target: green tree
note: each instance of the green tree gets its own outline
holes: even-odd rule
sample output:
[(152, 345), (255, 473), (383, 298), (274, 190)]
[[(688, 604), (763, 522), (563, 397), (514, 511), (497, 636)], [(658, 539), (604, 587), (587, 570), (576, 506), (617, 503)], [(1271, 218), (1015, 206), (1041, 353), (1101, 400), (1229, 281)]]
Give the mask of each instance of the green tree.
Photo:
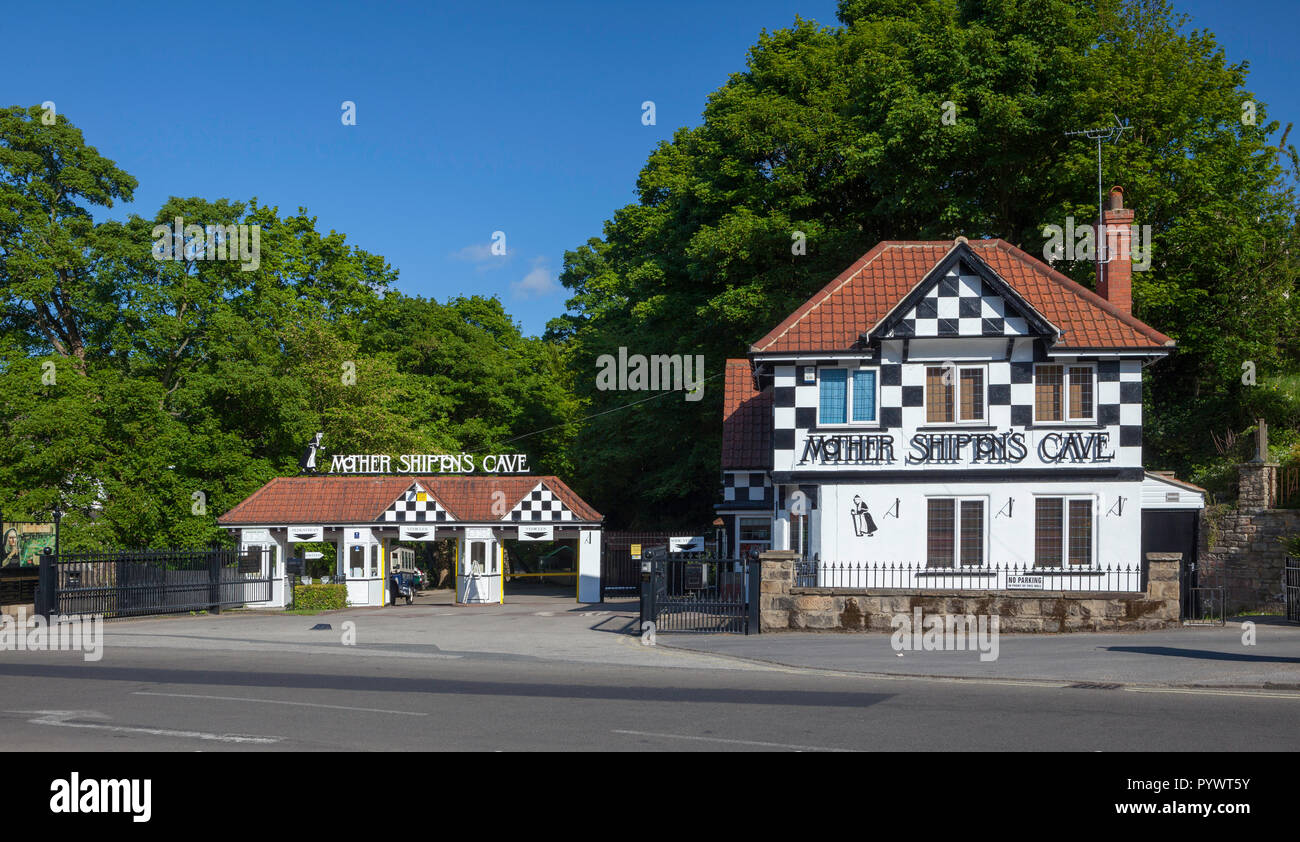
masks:
[[(1240, 383), (1241, 362), (1252, 359), (1263, 370), (1295, 370), (1297, 313), (1296, 198), (1268, 136), (1279, 127), (1246, 87), (1246, 66), (1229, 64), (1210, 33), (1190, 32), (1163, 0), (1017, 0), (889, 2), (845, 1), (837, 28), (804, 21), (760, 36), (744, 67), (708, 99), (701, 126), (680, 130), (653, 152), (637, 180), (638, 202), (615, 211), (601, 238), (567, 254), (562, 281), (572, 292), (569, 315), (552, 323), (551, 336), (570, 339), (575, 386), (596, 412), (632, 403), (628, 394), (596, 390), (595, 359), (624, 345), (633, 353), (703, 353), (713, 374), (879, 240), (996, 236), (1041, 254), (1047, 224), (1088, 223), (1096, 217), (1096, 148), (1064, 132), (1126, 118), (1134, 131), (1105, 153), (1106, 180), (1125, 185), (1128, 205), (1153, 229), (1155, 257), (1150, 270), (1135, 274), (1135, 314), (1177, 339), (1180, 353), (1152, 368), (1148, 463), (1183, 468), (1211, 446), (1207, 434), (1188, 435), (1188, 429), (1242, 422), (1258, 395)], [(701, 525), (717, 498), (720, 391), (714, 387), (698, 405), (665, 398), (600, 416), (583, 431), (576, 445), (580, 488), (608, 500), (614, 523)], [(1060, 266), (1083, 284), (1092, 284), (1091, 264)], [(1245, 100), (1257, 102), (1255, 125), (1241, 120)], [(792, 238), (806, 236), (807, 254), (792, 254)]]

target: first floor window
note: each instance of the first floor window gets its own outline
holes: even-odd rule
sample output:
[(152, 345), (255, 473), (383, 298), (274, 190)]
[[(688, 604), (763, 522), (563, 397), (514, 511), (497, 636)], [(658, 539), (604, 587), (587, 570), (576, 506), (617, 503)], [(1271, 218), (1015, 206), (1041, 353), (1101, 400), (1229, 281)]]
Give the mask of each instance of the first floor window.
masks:
[(1056, 364), (1036, 365), (1034, 373), (1035, 395), (1035, 422), (1091, 421), (1095, 416), (1095, 402), (1094, 391), (1095, 371), (1091, 365), (1067, 366)]
[(875, 369), (826, 368), (821, 371), (819, 390), (819, 424), (869, 423), (876, 421), (876, 396), (877, 374)]
[(926, 423), (938, 424), (981, 421), (985, 419), (986, 389), (984, 367), (958, 367), (950, 366), (928, 366), (926, 370), (925, 393)]
[(1089, 498), (1040, 497), (1035, 499), (1035, 566), (1046, 567), (1061, 567), (1064, 561), (1073, 566), (1090, 566), (1093, 561), (1093, 500)]
[(927, 501), (927, 567), (948, 568), (956, 566), (982, 566), (984, 562), (985, 532), (985, 504), (983, 499), (931, 498)]

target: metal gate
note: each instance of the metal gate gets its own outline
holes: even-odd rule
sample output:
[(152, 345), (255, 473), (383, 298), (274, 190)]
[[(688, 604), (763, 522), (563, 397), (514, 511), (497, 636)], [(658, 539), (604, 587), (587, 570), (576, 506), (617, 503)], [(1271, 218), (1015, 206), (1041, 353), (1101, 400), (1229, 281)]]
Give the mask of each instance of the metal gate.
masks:
[(1197, 561), (1185, 562), (1181, 567), (1181, 618), (1184, 625), (1224, 625), (1226, 620), (1226, 592), (1222, 582), (1222, 570), (1210, 574), (1199, 568)]
[(1285, 560), (1283, 576), (1287, 619), (1292, 622), (1300, 623), (1300, 558), (1288, 556)]
[(650, 569), (642, 582), (641, 629), (646, 621), (654, 622), (654, 632), (724, 632), (750, 634), (758, 632), (759, 564), (739, 559), (659, 558), (646, 562)]
[(50, 555), (42, 559), (35, 611), (46, 616), (98, 614), (107, 617), (133, 616), (219, 609), (272, 599), (272, 578), (276, 572), (269, 567), (269, 548), (260, 548), (241, 553), (234, 549), (212, 549), (191, 551), (151, 550)]

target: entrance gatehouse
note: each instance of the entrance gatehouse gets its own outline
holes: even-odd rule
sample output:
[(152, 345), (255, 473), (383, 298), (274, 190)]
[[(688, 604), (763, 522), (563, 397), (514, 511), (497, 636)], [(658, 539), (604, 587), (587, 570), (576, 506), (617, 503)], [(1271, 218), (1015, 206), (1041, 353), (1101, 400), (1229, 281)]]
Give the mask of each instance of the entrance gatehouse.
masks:
[(455, 602), (464, 605), (500, 604), (508, 599), (512, 589), (532, 580), (567, 583), (578, 602), (600, 602), (602, 516), (556, 476), (408, 476), (310, 475), (274, 479), (217, 520), (220, 525), (238, 535), (241, 549), (263, 548), (274, 585), (268, 600), (249, 607), (281, 607), (286, 604), (287, 576), (283, 560), (299, 555), (298, 545), (334, 545), (334, 567), (323, 579), (346, 585), (349, 606), (384, 605), (391, 601), (389, 578), (398, 546), (445, 540), (452, 547)]

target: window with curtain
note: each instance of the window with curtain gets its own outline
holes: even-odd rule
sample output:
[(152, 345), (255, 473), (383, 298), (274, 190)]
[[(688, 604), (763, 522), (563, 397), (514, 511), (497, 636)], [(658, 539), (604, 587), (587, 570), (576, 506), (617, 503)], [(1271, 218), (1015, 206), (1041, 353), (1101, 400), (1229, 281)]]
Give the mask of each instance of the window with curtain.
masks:
[(1085, 420), (1094, 418), (1094, 398), (1093, 369), (1087, 365), (1078, 367), (1070, 367), (1068, 372), (1069, 394), (1069, 419), (1074, 420)]
[(1035, 420), (1040, 422), (1045, 421), (1063, 421), (1062, 411), (1063, 367), (1059, 365), (1040, 365), (1035, 368)]
[(829, 368), (821, 370), (819, 385), (819, 423), (828, 424), (842, 424), (847, 422), (848, 394), (847, 370), (840, 368)]
[(954, 421), (954, 386), (951, 380), (951, 374), (945, 374), (951, 370), (942, 366), (936, 367), (926, 367), (925, 403), (926, 407), (926, 418), (928, 423), (950, 423)]
[(985, 391), (984, 386), (984, 370), (980, 368), (961, 368), (960, 373), (960, 408), (959, 417), (961, 421), (976, 421), (985, 419), (984, 402)]
[(876, 420), (876, 372), (872, 370), (857, 370), (852, 373), (852, 421), (857, 422), (871, 422)]
[(936, 499), (927, 500), (927, 567), (952, 568), (954, 559), (955, 513), (955, 499)]
[(984, 561), (983, 553), (984, 537), (984, 502), (980, 500), (963, 500), (960, 504), (960, 522), (959, 526), (960, 542), (960, 558), (962, 566), (982, 566)]
[(1063, 500), (1059, 498), (1036, 498), (1035, 503), (1035, 566), (1058, 567), (1062, 565), (1062, 556), (1064, 527), (1063, 520)]

